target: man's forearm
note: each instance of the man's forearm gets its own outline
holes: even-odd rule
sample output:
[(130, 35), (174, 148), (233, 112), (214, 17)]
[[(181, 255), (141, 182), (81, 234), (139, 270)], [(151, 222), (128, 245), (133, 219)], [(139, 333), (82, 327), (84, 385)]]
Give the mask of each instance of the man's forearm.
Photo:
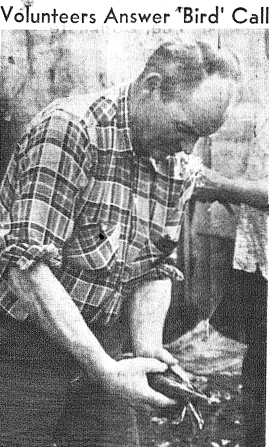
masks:
[(37, 264), (33, 270), (29, 271), (22, 271), (17, 268), (12, 268), (9, 273), (9, 283), (15, 294), (21, 298), (29, 306), (31, 318), (35, 320), (54, 340), (66, 348), (82, 365), (93, 379), (100, 378), (105, 371), (113, 366), (114, 361), (107, 355), (94, 335), (87, 326), (78, 309), (64, 288), (53, 274), (49, 267), (44, 264)]
[(137, 290), (130, 305), (130, 328), (134, 353), (142, 356), (146, 353), (153, 351), (157, 348), (162, 348), (163, 338), (163, 329), (166, 316), (171, 300), (171, 283), (170, 278), (166, 280), (163, 280), (148, 282)]

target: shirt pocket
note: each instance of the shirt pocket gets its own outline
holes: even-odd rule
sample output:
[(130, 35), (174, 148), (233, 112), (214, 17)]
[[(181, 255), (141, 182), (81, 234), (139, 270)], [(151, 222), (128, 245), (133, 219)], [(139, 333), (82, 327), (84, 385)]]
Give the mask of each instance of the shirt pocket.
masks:
[(108, 224), (104, 222), (97, 223), (82, 227), (77, 231), (75, 232), (76, 236), (72, 241), (69, 241), (68, 247), (64, 251), (64, 255), (67, 261), (71, 262), (74, 266), (83, 268), (87, 270), (100, 270), (102, 269), (111, 270), (117, 259), (117, 255), (119, 248), (120, 226), (119, 224)]

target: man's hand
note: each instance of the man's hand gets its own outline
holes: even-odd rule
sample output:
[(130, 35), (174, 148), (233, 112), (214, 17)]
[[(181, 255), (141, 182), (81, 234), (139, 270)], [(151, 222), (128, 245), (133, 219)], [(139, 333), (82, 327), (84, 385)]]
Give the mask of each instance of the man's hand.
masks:
[(162, 347), (158, 349), (157, 348), (153, 349), (148, 349), (143, 351), (138, 354), (142, 357), (144, 357), (155, 358), (168, 365), (169, 366), (175, 366), (176, 364), (177, 373), (184, 381), (189, 382), (193, 377), (194, 376), (190, 373), (185, 371), (179, 364), (179, 360), (175, 357), (168, 351), (164, 348)]
[(174, 365), (178, 363), (178, 361), (172, 354), (162, 347), (152, 346), (147, 346), (142, 349), (141, 347), (140, 350), (136, 352), (136, 356), (142, 357), (153, 358), (154, 358), (168, 365)]
[(104, 375), (102, 379), (102, 385), (106, 391), (118, 398), (125, 399), (133, 406), (137, 408), (157, 407), (162, 408), (176, 405), (177, 402), (153, 390), (148, 384), (147, 378), (146, 374), (150, 372), (163, 372), (167, 369), (167, 365), (155, 359), (145, 358), (134, 358), (115, 362), (113, 369), (110, 368), (109, 373)]

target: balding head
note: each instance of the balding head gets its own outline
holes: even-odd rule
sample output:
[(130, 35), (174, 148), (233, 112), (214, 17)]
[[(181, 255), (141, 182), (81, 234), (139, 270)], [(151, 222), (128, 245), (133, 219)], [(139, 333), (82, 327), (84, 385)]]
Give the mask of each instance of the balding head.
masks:
[(183, 89), (187, 89), (195, 86), (208, 77), (217, 74), (222, 78), (231, 79), (237, 81), (240, 77), (240, 72), (238, 60), (236, 56), (228, 50), (223, 49), (214, 50), (212, 46), (205, 42), (199, 41), (184, 42), (182, 39), (174, 42), (166, 42), (156, 49), (153, 54), (149, 57), (142, 75), (143, 78), (153, 71), (159, 73), (162, 77), (162, 83), (161, 85), (164, 95), (173, 85), (180, 84)]
[(130, 111), (134, 139), (148, 156), (154, 154), (159, 158), (184, 150), (183, 146), (188, 139), (192, 147), (199, 137), (212, 134), (223, 124), (227, 111), (233, 100), (237, 82), (240, 78), (240, 73), (238, 60), (231, 52), (223, 50), (214, 50), (209, 44), (199, 41), (188, 43), (181, 41), (164, 43), (151, 55), (147, 62), (144, 70), (135, 83), (132, 91)]

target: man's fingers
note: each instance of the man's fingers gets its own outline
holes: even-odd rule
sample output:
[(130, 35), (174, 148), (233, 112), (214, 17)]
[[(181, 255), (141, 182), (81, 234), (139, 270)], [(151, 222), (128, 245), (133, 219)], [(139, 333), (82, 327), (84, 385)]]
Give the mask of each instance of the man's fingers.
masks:
[(178, 359), (175, 358), (170, 352), (165, 349), (163, 349), (162, 351), (161, 349), (159, 356), (158, 354), (157, 359), (161, 361), (162, 362), (166, 363), (168, 365), (174, 365), (178, 364)]
[(124, 369), (125, 373), (127, 372), (130, 374), (144, 373), (153, 372), (162, 372), (166, 371), (167, 367), (168, 367), (166, 363), (162, 362), (155, 358), (141, 357), (135, 357), (137, 358), (128, 359), (124, 359), (119, 361), (119, 365), (120, 363)]
[(190, 382), (188, 381), (192, 380), (193, 376), (191, 373), (187, 372), (178, 364), (177, 364), (173, 366), (172, 370), (181, 377), (183, 381)]
[(143, 373), (156, 372), (162, 372), (166, 371), (167, 368), (167, 364), (156, 359), (150, 358), (138, 357), (132, 360), (133, 364), (136, 363), (136, 369), (145, 372)]

